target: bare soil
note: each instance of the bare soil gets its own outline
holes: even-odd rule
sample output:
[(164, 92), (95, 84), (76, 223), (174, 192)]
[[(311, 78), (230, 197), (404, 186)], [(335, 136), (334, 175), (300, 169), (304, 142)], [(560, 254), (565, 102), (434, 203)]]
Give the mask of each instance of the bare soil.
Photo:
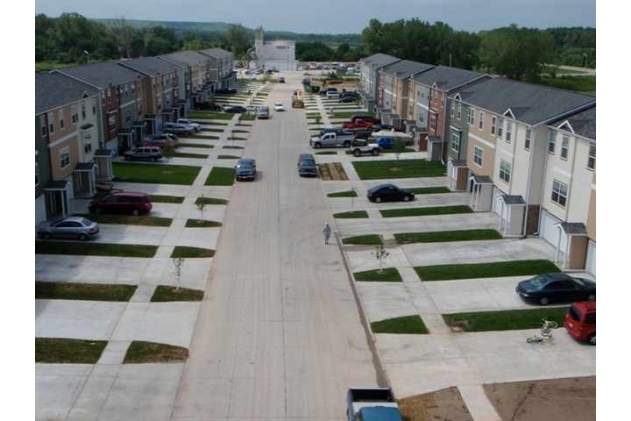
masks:
[(431, 393), (413, 396), (399, 400), (399, 405), (404, 421), (474, 421), (457, 387), (452, 387)]

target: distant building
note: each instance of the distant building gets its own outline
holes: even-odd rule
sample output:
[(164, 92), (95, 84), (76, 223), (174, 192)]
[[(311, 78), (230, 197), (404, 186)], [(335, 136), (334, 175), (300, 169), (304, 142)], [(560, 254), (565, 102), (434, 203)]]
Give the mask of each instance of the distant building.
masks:
[(289, 40), (284, 40), (264, 41), (263, 27), (257, 29), (255, 40), (255, 58), (251, 63), (251, 67), (262, 68), (275, 68), (279, 70), (297, 70), (297, 63), (295, 57), (295, 41)]

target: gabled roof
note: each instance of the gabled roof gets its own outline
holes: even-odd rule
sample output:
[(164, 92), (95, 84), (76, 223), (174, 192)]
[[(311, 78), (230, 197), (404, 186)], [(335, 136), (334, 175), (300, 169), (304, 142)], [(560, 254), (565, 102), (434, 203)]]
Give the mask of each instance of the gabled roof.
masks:
[(157, 58), (163, 59), (176, 64), (177, 65), (193, 66), (195, 65), (204, 64), (208, 61), (208, 57), (195, 51), (178, 51), (173, 53), (157, 56)]
[(490, 76), (485, 75), (472, 71), (440, 65), (429, 70), (413, 76), (414, 80), (425, 85), (430, 86), (437, 85), (438, 89), (447, 92), (454, 88), (473, 81), (480, 78), (485, 77), (490, 78)]
[(559, 127), (564, 124), (568, 123), (573, 133), (589, 139), (596, 140), (596, 106), (557, 121), (553, 123), (555, 126)]
[(198, 52), (205, 55), (215, 58), (219, 59), (222, 58), (228, 58), (232, 56), (232, 53), (228, 51), (221, 48), (210, 48), (212, 49), (199, 50)]
[(550, 122), (559, 119), (573, 111), (579, 111), (583, 108), (587, 108), (596, 101), (595, 97), (570, 91), (538, 85), (526, 83), (498, 77), (465, 87), (460, 93), (463, 102), (482, 108), (501, 115), (510, 109), (516, 120), (533, 125)]
[(398, 78), (406, 78), (414, 74), (419, 72), (423, 72), (434, 68), (433, 65), (406, 60), (402, 60), (395, 63), (393, 63), (382, 68), (381, 71), (387, 74), (394, 76)]
[(128, 68), (149, 76), (157, 76), (180, 69), (176, 65), (172, 64), (167, 61), (159, 59), (155, 57), (142, 57), (134, 59), (120, 61), (119, 65), (123, 67)]
[(381, 67), (400, 61), (401, 60), (397, 58), (386, 54), (379, 53), (368, 57), (361, 59), (361, 63), (369, 67), (374, 70)]
[(35, 73), (35, 114), (38, 115), (48, 111), (99, 93), (98, 89), (92, 86), (72, 78), (59, 73)]
[(59, 72), (76, 78), (100, 88), (104, 88), (110, 85), (118, 85), (128, 83), (142, 77), (142, 75), (129, 69), (123, 67), (119, 65), (114, 61), (108, 61), (61, 69), (55, 70), (52, 72)]

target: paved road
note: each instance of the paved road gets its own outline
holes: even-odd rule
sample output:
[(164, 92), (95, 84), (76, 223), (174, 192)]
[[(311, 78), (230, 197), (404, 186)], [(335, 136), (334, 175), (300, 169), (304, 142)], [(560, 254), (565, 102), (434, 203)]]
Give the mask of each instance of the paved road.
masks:
[(288, 109), (285, 113), (272, 112), (272, 119), (254, 124), (244, 155), (256, 159), (259, 172), (256, 182), (236, 184), (230, 199), (202, 306), (173, 412), (172, 420), (285, 419), (339, 420), (345, 416), (345, 390), (350, 386), (375, 386), (377, 381), (373, 360), (337, 245), (323, 245), (322, 226), (331, 216), (320, 179), (300, 179), (295, 168), (298, 153), (308, 151), (308, 133), (303, 110), (291, 110), (291, 92), (300, 82), (299, 73), (285, 76), (288, 83), (275, 86), (266, 102), (283, 101)]

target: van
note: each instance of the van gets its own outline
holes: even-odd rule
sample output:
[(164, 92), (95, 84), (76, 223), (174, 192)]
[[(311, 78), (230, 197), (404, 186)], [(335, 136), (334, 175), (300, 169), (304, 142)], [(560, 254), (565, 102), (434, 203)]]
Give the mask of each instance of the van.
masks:
[(596, 301), (586, 301), (584, 302), (576, 302), (572, 304), (565, 315), (564, 326), (569, 335), (579, 341), (588, 343), (591, 345), (596, 345)]
[(142, 146), (125, 152), (124, 156), (126, 160), (149, 160), (155, 162), (163, 157), (161, 148), (157, 146)]
[(126, 192), (122, 191), (110, 194), (102, 198), (92, 200), (89, 206), (89, 212), (98, 214), (103, 213), (119, 213), (137, 215), (149, 213), (152, 208), (152, 205), (147, 194), (140, 192)]
[(318, 172), (317, 167), (314, 156), (311, 154), (304, 153), (299, 155), (298, 164), (298, 171), (300, 176), (311, 176), (318, 177)]

